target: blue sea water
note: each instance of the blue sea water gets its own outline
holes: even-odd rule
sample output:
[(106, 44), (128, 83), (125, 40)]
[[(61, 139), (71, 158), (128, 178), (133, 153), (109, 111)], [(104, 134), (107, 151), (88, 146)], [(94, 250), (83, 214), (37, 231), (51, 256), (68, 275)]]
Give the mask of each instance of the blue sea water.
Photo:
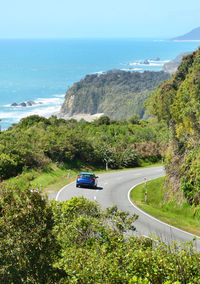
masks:
[[(185, 52), (191, 52), (197, 49), (199, 42), (175, 42), (162, 40), (148, 39), (60, 39), (38, 40), (0, 40), (0, 116), (2, 129), (7, 129), (11, 124), (16, 123), (22, 118), (32, 114), (42, 115), (47, 117), (59, 111), (67, 89), (86, 75), (98, 72), (99, 73), (115, 68), (119, 69), (135, 71), (153, 70), (157, 71), (161, 70), (164, 63), (174, 58), (179, 54)], [(36, 101), (35, 105), (27, 107), (11, 107), (12, 102), (20, 103), (28, 101)], [(140, 64), (142, 60), (151, 60), (149, 64)], [(154, 60), (159, 57), (160, 61)]]

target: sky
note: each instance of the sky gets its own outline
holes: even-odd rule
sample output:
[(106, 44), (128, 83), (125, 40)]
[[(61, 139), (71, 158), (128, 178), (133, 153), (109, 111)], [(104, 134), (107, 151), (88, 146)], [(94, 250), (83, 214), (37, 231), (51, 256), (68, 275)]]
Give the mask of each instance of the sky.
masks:
[(169, 0), (165, 1), (157, 0), (5, 0), (0, 0), (0, 38), (95, 38), (114, 38), (129, 37), (134, 38), (142, 37), (159, 38), (163, 39), (181, 35), (186, 33), (195, 28), (200, 26), (200, 0)]

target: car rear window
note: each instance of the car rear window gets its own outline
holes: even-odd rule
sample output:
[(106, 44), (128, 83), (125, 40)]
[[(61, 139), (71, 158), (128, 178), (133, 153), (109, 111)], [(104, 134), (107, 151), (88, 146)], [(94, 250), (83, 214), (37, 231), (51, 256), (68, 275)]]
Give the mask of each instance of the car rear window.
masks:
[(96, 176), (88, 174), (83, 174), (81, 175), (80, 176), (80, 177), (93, 178)]

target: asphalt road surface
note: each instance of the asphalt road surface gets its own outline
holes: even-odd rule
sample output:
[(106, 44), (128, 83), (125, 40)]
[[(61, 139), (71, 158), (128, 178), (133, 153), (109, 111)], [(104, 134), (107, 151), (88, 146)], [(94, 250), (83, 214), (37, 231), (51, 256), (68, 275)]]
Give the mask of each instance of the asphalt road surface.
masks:
[(173, 240), (180, 241), (184, 241), (184, 242), (193, 240), (195, 236), (194, 245), (197, 250), (200, 251), (200, 238), (162, 222), (147, 214), (134, 205), (131, 201), (129, 197), (130, 190), (136, 185), (149, 180), (164, 176), (165, 172), (163, 167), (154, 167), (150, 168), (136, 169), (134, 170), (118, 171), (110, 173), (100, 174), (99, 176), (97, 189), (81, 188), (76, 188), (75, 182), (72, 183), (66, 186), (59, 191), (55, 199), (59, 201), (64, 201), (69, 199), (75, 196), (83, 196), (87, 198), (92, 201), (96, 200), (100, 203), (103, 208), (107, 208), (116, 204), (119, 210), (127, 211), (131, 214), (135, 213), (140, 216), (135, 223), (137, 234), (145, 236), (158, 237), (162, 240), (166, 242), (170, 242)]

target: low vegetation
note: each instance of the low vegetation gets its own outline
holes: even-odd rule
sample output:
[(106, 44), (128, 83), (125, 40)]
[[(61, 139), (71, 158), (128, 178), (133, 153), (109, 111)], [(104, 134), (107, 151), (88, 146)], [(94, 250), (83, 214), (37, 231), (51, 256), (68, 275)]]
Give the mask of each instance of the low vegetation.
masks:
[(1, 241), (0, 262), (0, 275), (1, 283), (153, 283), (157, 284), (164, 283), (199, 283), (200, 267), (200, 254), (194, 251), (189, 243), (180, 247), (174, 242), (170, 247), (159, 241), (154, 243), (151, 239), (136, 238), (123, 233), (135, 231), (134, 223), (137, 218), (135, 215), (131, 216), (127, 213), (120, 211), (115, 207), (109, 208), (103, 211), (98, 203), (90, 201), (82, 197), (74, 198), (65, 202), (58, 202), (54, 201), (49, 204), (38, 192), (16, 187), (1, 187), (0, 202), (0, 237)]
[[(196, 235), (200, 236), (200, 228), (199, 217), (196, 213), (196, 207), (192, 206), (188, 203), (186, 198), (181, 199), (177, 200), (175, 196), (174, 199), (170, 198), (170, 202), (166, 201), (169, 189), (165, 187), (165, 178), (158, 178), (158, 179), (146, 182), (134, 188), (131, 192), (131, 198), (134, 203), (140, 208), (146, 212), (162, 221), (186, 231)], [(145, 202), (145, 192), (147, 192), (147, 199)]]
[(22, 173), (33, 169), (38, 171), (41, 170), (47, 173), (51, 168), (52, 163), (57, 164), (57, 168), (60, 168), (60, 174), (62, 175), (61, 171), (65, 169), (79, 169), (83, 168), (98, 169), (112, 168), (113, 169), (135, 167), (145, 164), (158, 162), (161, 158), (165, 148), (168, 137), (165, 124), (155, 124), (153, 122), (139, 121), (137, 117), (133, 117), (128, 120), (114, 121), (105, 116), (92, 123), (84, 122), (77, 122), (73, 120), (68, 121), (54, 117), (48, 119), (34, 115), (21, 120), (19, 124), (11, 126), (9, 129), (0, 133), (1, 138), (0, 143), (0, 173), (1, 181), (18, 175)]

